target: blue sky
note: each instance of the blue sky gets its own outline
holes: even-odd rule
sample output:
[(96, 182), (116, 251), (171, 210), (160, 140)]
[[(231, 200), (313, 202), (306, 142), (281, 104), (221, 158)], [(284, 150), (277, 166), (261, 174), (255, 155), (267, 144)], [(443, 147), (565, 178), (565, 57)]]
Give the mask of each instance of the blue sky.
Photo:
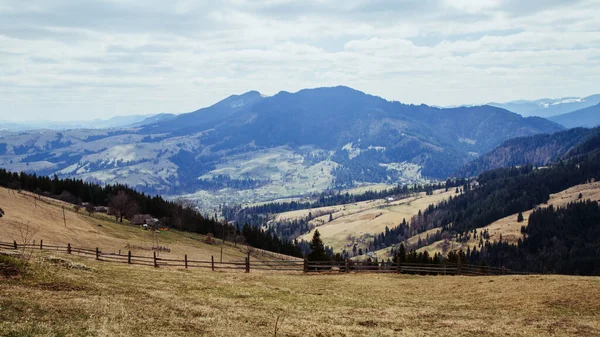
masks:
[(345, 85), (392, 100), (439, 105), (471, 104), (549, 97), (584, 96), (600, 92), (600, 1), (514, 0), (419, 0), (349, 0), (341, 2), (332, 0), (298, 1), (285, 0), (163, 1), (120, 0), (52, 1), (0, 1), (0, 120), (81, 120), (135, 114), (188, 112), (213, 103), (231, 94), (257, 90), (267, 95), (310, 87)]

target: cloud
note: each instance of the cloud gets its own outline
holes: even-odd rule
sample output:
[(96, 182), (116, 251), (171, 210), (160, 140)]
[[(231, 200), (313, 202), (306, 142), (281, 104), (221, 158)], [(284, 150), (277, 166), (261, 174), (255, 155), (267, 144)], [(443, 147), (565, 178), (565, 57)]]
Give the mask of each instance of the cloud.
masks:
[(173, 0), (168, 2), (132, 0), (126, 1), (4, 1), (0, 1), (0, 119), (52, 119), (62, 120), (106, 118), (116, 115), (191, 111), (233, 94), (255, 89), (267, 94), (311, 87), (343, 84), (390, 99), (406, 102), (445, 105), (544, 97), (591, 95), (600, 79), (600, 5), (596, 1), (438, 0), (350, 0), (342, 2), (330, 0), (297, 1), (293, 0), (229, 0), (218, 2)]

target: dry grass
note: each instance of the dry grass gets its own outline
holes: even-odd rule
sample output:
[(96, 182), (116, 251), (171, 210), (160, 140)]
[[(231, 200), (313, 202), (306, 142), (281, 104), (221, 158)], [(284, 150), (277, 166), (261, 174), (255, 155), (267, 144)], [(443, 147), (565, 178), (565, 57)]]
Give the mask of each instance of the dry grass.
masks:
[(311, 275), (253, 272), (249, 274), (214, 272), (199, 270), (191, 271), (111, 264), (76, 258), (76, 262), (86, 264), (91, 270), (69, 269), (46, 262), (33, 262), (30, 274), (18, 279), (0, 280), (0, 336), (272, 336), (276, 319), (280, 317), (279, 336), (600, 336), (600, 278), (557, 276), (449, 277), (364, 274)]
[[(335, 251), (340, 252), (344, 249), (351, 249), (351, 244), (355, 241), (363, 243), (358, 245), (364, 248), (367, 242), (372, 241), (372, 236), (384, 232), (386, 226), (392, 228), (399, 225), (403, 219), (409, 221), (411, 217), (432, 204), (436, 204), (454, 194), (454, 191), (437, 190), (431, 197), (421, 193), (414, 196), (388, 203), (384, 200), (373, 200), (352, 204), (321, 208), (310, 210), (313, 214), (328, 213), (333, 212), (333, 221), (328, 223), (329, 215), (322, 215), (311, 222), (319, 227), (317, 227), (325, 244), (331, 246)], [(309, 210), (298, 211), (283, 213), (278, 216), (279, 219), (307, 216)], [(299, 238), (310, 241), (314, 233), (315, 229)]]

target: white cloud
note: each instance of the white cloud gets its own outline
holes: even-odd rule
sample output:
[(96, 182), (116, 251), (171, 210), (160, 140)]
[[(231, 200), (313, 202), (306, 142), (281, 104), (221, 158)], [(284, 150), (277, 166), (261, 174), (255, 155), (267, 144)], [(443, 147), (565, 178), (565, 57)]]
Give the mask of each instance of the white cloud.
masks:
[(161, 112), (187, 112), (215, 102), (231, 94), (255, 89), (267, 94), (304, 88), (343, 84), (390, 99), (411, 103), (448, 104), (477, 103), (518, 99), (593, 94), (600, 79), (600, 5), (595, 1), (516, 1), (352, 0), (343, 2), (328, 0), (301, 1), (283, 0), (262, 1), (230, 0), (215, 5), (209, 2), (187, 1), (154, 2), (140, 1), (32, 1), (0, 1), (0, 119), (78, 119)]

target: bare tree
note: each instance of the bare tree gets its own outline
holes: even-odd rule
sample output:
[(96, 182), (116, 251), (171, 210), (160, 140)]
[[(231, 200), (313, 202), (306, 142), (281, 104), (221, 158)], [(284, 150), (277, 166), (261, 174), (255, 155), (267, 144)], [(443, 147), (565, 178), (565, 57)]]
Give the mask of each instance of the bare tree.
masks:
[(85, 209), (88, 213), (89, 216), (93, 217), (93, 216), (95, 212), (95, 207), (92, 203), (88, 203), (85, 207)]
[(23, 249), (22, 252), (23, 255), (28, 262), (31, 259), (33, 252), (26, 254), (25, 247), (31, 243), (34, 236), (38, 233), (38, 228), (31, 226), (30, 221), (26, 224), (20, 223), (15, 224), (20, 236)]
[(138, 206), (136, 202), (129, 197), (124, 191), (119, 191), (117, 195), (112, 198), (109, 203), (109, 214), (115, 216), (115, 221), (123, 222), (123, 217), (129, 218), (136, 214), (138, 210)]

